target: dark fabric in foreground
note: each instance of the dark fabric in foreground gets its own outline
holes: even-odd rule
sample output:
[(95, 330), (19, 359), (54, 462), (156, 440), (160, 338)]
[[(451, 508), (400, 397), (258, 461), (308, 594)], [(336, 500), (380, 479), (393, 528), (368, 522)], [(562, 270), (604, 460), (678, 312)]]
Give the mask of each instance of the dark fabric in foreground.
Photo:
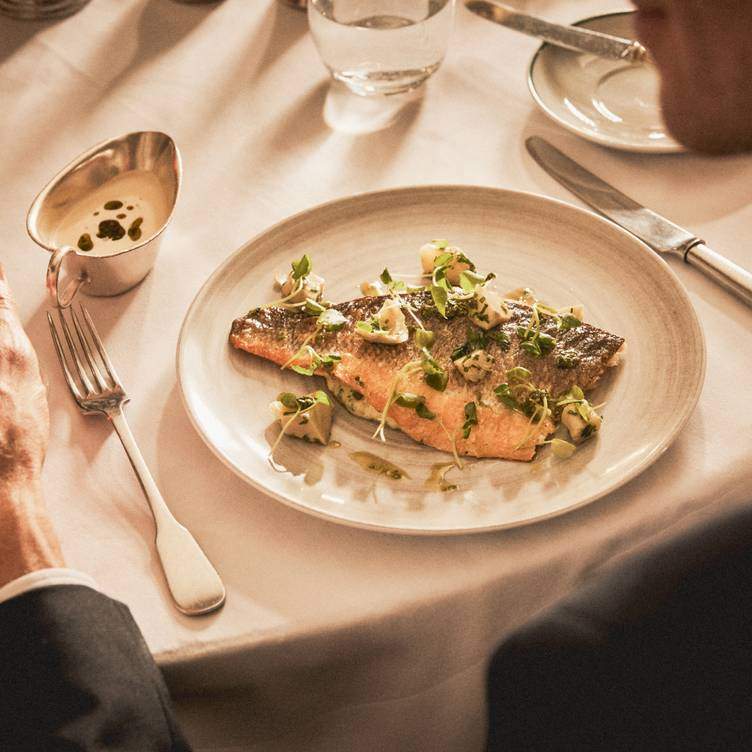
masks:
[(488, 692), (490, 719), (488, 750), (492, 752), (551, 750), (752, 750), (752, 507), (730, 514), (629, 559), (512, 636), (499, 647), (490, 666)]
[(0, 749), (4, 752), (188, 752), (189, 748), (176, 726), (170, 708), (169, 696), (161, 676), (128, 609), (123, 605), (87, 587), (71, 585), (38, 589), (0, 604)]

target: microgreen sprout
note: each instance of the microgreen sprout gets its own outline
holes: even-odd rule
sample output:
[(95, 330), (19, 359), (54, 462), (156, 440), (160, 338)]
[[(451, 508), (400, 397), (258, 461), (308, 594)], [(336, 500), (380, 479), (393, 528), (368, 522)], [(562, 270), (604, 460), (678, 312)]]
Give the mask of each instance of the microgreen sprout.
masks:
[[(281, 366), (281, 371), (307, 352), (311, 358), (311, 364), (308, 368), (297, 365), (292, 367), (293, 370), (304, 375), (312, 375), (321, 365), (330, 366), (336, 360), (340, 360), (340, 356), (320, 356), (309, 343), (321, 332), (331, 333), (339, 331), (347, 324), (347, 319), (342, 313), (335, 309), (326, 309), (317, 317), (315, 329), (305, 338), (296, 352)], [(314, 361), (317, 363), (314, 367)]]
[(409, 361), (395, 374), (391, 382), (386, 402), (381, 414), (379, 423), (372, 437), (386, 443), (384, 431), (389, 410), (396, 398), (401, 380), (405, 377), (422, 369), (422, 365), (420, 361)]

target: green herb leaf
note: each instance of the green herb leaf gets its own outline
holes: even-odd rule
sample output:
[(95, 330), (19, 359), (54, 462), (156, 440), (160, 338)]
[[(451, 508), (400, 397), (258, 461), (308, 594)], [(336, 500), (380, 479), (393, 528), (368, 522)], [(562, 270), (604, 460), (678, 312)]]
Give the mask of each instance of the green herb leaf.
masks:
[(556, 344), (556, 339), (553, 337), (543, 332), (539, 332), (537, 336), (537, 344), (543, 356), (545, 356), (553, 350)]
[(407, 290), (407, 285), (402, 281), (394, 280), (386, 267), (380, 275), (380, 280), (391, 290), (395, 292), (403, 292)]
[(299, 374), (307, 376), (311, 376), (315, 373), (317, 366), (312, 365), (309, 367), (307, 367), (296, 365), (291, 366), (291, 370)]
[(425, 403), (425, 398), (421, 395), (417, 395), (413, 393), (404, 392), (396, 395), (394, 402), (398, 405), (410, 409), (414, 409), (419, 417), (430, 420), (436, 418), (435, 414), (429, 410)]
[(297, 410), (298, 406), (298, 403), (296, 395), (290, 392), (284, 392), (277, 395), (277, 400), (283, 404), (283, 406), (293, 411)]
[(416, 346), (420, 348), (430, 348), (434, 345), (435, 337), (434, 332), (426, 329), (416, 329), (414, 338)]
[(318, 390), (313, 393), (313, 396), (316, 402), (326, 405), (330, 405), (331, 404), (327, 394), (323, 390)]
[(371, 322), (362, 321), (358, 321), (355, 325), (355, 329), (368, 333), (372, 333), (374, 330), (373, 326)]
[(562, 315), (559, 321), (558, 328), (562, 331), (566, 331), (578, 327), (583, 323), (580, 320), (570, 313)]
[(293, 274), (292, 277), (294, 280), (298, 280), (306, 276), (311, 272), (312, 266), (312, 262), (308, 254), (304, 254), (298, 262), (293, 261), (291, 265)]
[(448, 290), (443, 286), (433, 284), (431, 287), (431, 295), (434, 303), (438, 311), (442, 317), (446, 318), (448, 297)]
[(415, 410), (417, 415), (421, 418), (431, 420), (435, 419), (436, 415), (428, 409), (424, 401), (420, 401), (417, 406), (416, 404)]
[(520, 383), (529, 380), (532, 374), (529, 370), (523, 367), (514, 367), (506, 372), (507, 379), (512, 383)]
[(477, 408), (475, 401), (466, 404), (464, 408), (465, 421), (462, 428), (463, 430), (463, 438), (466, 439), (469, 437), (472, 427), (478, 425)]
[(488, 281), (489, 277), (493, 278), (493, 274), (485, 277), (469, 269), (461, 271), (459, 278), (460, 285), (465, 292), (474, 292), (477, 287)]
[(576, 446), (569, 442), (559, 438), (555, 438), (551, 441), (552, 451), (555, 456), (562, 459), (567, 459), (571, 457), (576, 450)]
[(311, 315), (318, 315), (322, 313), (328, 309), (319, 303), (309, 298), (307, 298), (305, 302), (304, 309), (304, 313)]
[(520, 406), (514, 397), (511, 391), (508, 383), (502, 383), (493, 390), (498, 400), (511, 409), (515, 410), (519, 410)]
[(509, 335), (504, 331), (500, 329), (496, 329), (486, 333), (487, 338), (497, 343), (504, 352), (508, 351), (511, 345), (511, 341)]
[(397, 405), (408, 408), (415, 409), (418, 404), (424, 399), (420, 396), (409, 392), (402, 392), (397, 395), (394, 401)]
[(435, 390), (440, 391), (445, 391), (448, 381), (448, 375), (444, 369), (434, 360), (429, 352), (426, 348), (422, 348), (422, 359), (421, 363), (424, 373), (424, 381)]
[(445, 252), (438, 255), (434, 258), (434, 270), (450, 265), (454, 259), (454, 254), (450, 252)]

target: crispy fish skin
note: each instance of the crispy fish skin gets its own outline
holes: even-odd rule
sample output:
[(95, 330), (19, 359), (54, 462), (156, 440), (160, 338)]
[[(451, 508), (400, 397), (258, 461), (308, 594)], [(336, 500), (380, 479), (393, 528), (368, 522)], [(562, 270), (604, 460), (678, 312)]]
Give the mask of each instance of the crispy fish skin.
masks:
[[(521, 350), (517, 327), (528, 325), (532, 315), (531, 306), (509, 301), (510, 319), (495, 329), (505, 331), (511, 341), (507, 352), (495, 341), (489, 341), (486, 350), (495, 360), (493, 371), (479, 384), (468, 383), (454, 366), (450, 356), (455, 349), (466, 342), (468, 327), (475, 329), (465, 314), (444, 319), (431, 303), (430, 292), (403, 294), (402, 299), (413, 307), (424, 326), (436, 335), (431, 355), (449, 376), (445, 392), (434, 390), (423, 381), (422, 372), (400, 378), (399, 390), (424, 396), (428, 408), (438, 417), (434, 420), (422, 419), (413, 409), (392, 405), (388, 413), (406, 434), (416, 440), (443, 451), (451, 452), (453, 436), (457, 452), (462, 455), (523, 460), (532, 460), (538, 445), (556, 428), (552, 420), (546, 418), (540, 426), (533, 428), (528, 417), (501, 404), (492, 390), (506, 379), (506, 371), (521, 365), (531, 372), (530, 381), (556, 398), (577, 384), (585, 390), (593, 387), (625, 340), (586, 323), (562, 332), (551, 317), (542, 317), (540, 329), (558, 340), (553, 352), (539, 360)], [(332, 375), (361, 394), (377, 410), (382, 411), (389, 398), (395, 374), (409, 361), (420, 360), (421, 354), (412, 337), (404, 344), (392, 345), (368, 342), (355, 332), (354, 325), (375, 315), (386, 298), (367, 296), (333, 306), (347, 318), (347, 323), (339, 332), (319, 333), (311, 343), (320, 354), (339, 354), (342, 358), (331, 370)], [(281, 365), (290, 359), (316, 327), (316, 318), (277, 307), (256, 308), (233, 322), (229, 338), (232, 345)], [(473, 401), (477, 404), (478, 425), (473, 426), (467, 439), (462, 438), (465, 404)], [(580, 361), (575, 368), (565, 369), (556, 366), (556, 357), (563, 350), (575, 350)], [(291, 364), (310, 365), (306, 354)]]

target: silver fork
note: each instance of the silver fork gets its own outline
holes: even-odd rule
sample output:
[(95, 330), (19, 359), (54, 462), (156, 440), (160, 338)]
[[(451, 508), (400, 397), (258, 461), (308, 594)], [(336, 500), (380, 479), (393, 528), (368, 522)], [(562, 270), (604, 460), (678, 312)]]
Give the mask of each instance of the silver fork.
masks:
[(57, 310), (67, 350), (63, 345), (52, 315), (47, 313), (52, 339), (68, 386), (80, 410), (85, 414), (104, 414), (109, 418), (123, 445), (151, 509), (156, 524), (156, 547), (170, 591), (178, 609), (188, 615), (204, 614), (221, 607), (225, 599), (225, 588), (215, 569), (189, 531), (176, 521), (162, 497), (137, 445), (124, 416), (122, 405), (129, 400), (120, 382), (87, 310), (82, 304), (78, 306), (84, 324), (72, 307), (68, 309), (75, 334), (75, 340), (62, 309)]

